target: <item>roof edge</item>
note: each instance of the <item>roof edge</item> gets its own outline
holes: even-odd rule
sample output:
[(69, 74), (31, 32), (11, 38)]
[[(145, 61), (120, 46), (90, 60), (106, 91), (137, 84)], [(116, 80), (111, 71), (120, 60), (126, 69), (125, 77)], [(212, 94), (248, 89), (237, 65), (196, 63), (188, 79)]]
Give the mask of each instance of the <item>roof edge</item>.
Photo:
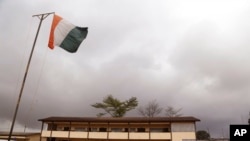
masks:
[(129, 121), (134, 122), (170, 122), (172, 121), (179, 122), (191, 121), (196, 122), (201, 120), (199, 119), (191, 116), (175, 117), (55, 117), (51, 116), (53, 117), (42, 118), (44, 119), (40, 119), (37, 121), (48, 122), (71, 122), (69, 121), (76, 122), (125, 122)]

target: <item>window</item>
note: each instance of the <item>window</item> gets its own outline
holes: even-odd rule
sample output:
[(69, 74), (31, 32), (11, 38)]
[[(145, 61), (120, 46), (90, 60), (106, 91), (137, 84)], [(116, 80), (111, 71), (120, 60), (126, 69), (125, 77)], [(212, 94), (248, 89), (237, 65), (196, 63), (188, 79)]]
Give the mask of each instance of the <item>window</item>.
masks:
[(69, 131), (71, 129), (68, 127), (64, 127), (63, 131)]
[(54, 141), (68, 141), (70, 140), (61, 139), (57, 139)]
[(52, 130), (56, 130), (57, 129), (57, 125), (53, 124), (52, 126)]
[(90, 131), (93, 132), (98, 132), (98, 128), (90, 128)]
[(129, 132), (136, 132), (136, 128), (131, 128), (130, 127)]
[(56, 138), (47, 138), (47, 141), (56, 141)]
[(145, 132), (145, 128), (138, 128), (137, 131), (140, 132)]
[(169, 129), (167, 128), (150, 128), (150, 132), (169, 132)]
[(111, 132), (123, 132), (123, 129), (121, 128), (111, 128)]
[(163, 128), (163, 132), (170, 132), (169, 128)]
[(87, 131), (86, 128), (82, 127), (75, 127), (75, 131)]
[(107, 128), (105, 128), (101, 127), (103, 128), (99, 128), (99, 132), (107, 132)]
[(48, 124), (48, 130), (55, 130), (53, 131), (57, 130), (57, 125), (56, 125), (52, 123), (50, 124)]
[(55, 130), (59, 131), (63, 131), (64, 129), (64, 127), (57, 127), (57, 129)]

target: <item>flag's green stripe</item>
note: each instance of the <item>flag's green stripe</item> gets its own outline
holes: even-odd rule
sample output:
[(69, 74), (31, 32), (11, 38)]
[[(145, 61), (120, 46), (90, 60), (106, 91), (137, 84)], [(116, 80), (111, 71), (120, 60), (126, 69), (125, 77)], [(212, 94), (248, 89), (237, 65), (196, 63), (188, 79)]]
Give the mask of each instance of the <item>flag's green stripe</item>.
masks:
[(72, 29), (68, 34), (60, 45), (60, 47), (68, 51), (74, 53), (72, 52), (76, 52), (81, 43), (86, 37), (88, 32), (87, 28), (76, 27)]

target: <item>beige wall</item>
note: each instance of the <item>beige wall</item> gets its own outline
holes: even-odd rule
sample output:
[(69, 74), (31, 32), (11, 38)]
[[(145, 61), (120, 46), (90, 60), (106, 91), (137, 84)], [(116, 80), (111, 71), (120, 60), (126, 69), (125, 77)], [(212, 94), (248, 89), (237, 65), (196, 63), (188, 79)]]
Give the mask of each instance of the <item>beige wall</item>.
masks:
[[(29, 137), (29, 141), (40, 141), (40, 135), (41, 134), (37, 135), (32, 135), (27, 137)], [(41, 141), (46, 141), (46, 139), (45, 138), (41, 138), (42, 140)]]
[(172, 141), (182, 141), (182, 139), (196, 139), (196, 137), (195, 132), (172, 132)]
[[(70, 137), (70, 138), (79, 139), (88, 139), (86, 138), (95, 139), (129, 139), (133, 140), (140, 139), (147, 139), (145, 140), (151, 139), (155, 139), (155, 140), (159, 139), (164, 140), (171, 139), (171, 133), (169, 132), (159, 133), (153, 132), (155, 133), (143, 132), (129, 132), (131, 133), (125, 132), (87, 132), (71, 131), (70, 133), (67, 131), (52, 131), (51, 137), (54, 137), (59, 138), (57, 137), (64, 138), (68, 138), (68, 134)], [(51, 131), (43, 131), (42, 133), (42, 137), (50, 137), (50, 135)], [(183, 134), (184, 133), (177, 134), (179, 133), (175, 133), (176, 136), (179, 136)], [(183, 136), (190, 135), (185, 133), (184, 134)]]
[(82, 132), (78, 131), (80, 132), (73, 131), (75, 132), (70, 132), (70, 138), (87, 138), (88, 132)]
[(120, 132), (109, 132), (109, 139), (128, 139), (128, 133)]
[[(28, 134), (26, 135), (12, 135), (12, 139), (13, 137), (15, 141), (40, 141), (40, 134), (30, 134), (32, 135)], [(7, 141), (8, 139), (8, 135), (0, 135), (0, 138), (6, 140)], [(46, 139), (44, 138), (42, 138), (42, 141), (46, 141)]]
[[(13, 135), (12, 138), (15, 138), (16, 141), (40, 141), (40, 134), (35, 134), (33, 135)], [(1, 139), (7, 140), (8, 138), (8, 136), (3, 135), (5, 136), (0, 136)], [(42, 138), (42, 141), (46, 141), (46, 138)]]
[(150, 138), (153, 139), (171, 139), (171, 133), (150, 133)]

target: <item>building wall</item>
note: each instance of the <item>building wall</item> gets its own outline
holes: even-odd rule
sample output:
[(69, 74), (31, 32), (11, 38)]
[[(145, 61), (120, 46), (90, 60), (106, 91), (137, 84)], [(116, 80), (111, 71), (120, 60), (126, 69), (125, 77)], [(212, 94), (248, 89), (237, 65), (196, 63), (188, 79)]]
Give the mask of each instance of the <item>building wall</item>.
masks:
[(50, 138), (48, 137), (59, 138), (61, 140), (70, 138), (75, 140), (82, 139), (82, 140), (89, 139), (99, 139), (122, 140), (162, 140), (167, 141), (172, 139), (172, 141), (183, 141), (183, 139), (189, 140), (196, 139), (195, 130), (195, 122), (170, 123), (164, 122), (166, 123), (123, 123), (125, 124), (117, 123), (110, 124), (104, 123), (70, 123), (72, 124), (66, 123), (57, 123), (56, 122), (57, 126), (48, 125), (48, 130), (42, 130), (42, 135), (43, 139)]
[[(27, 141), (40, 141), (40, 135), (40, 134), (36, 135), (32, 135), (28, 136), (29, 140)], [(41, 138), (42, 140), (41, 141), (46, 141), (46, 138)]]
[(194, 132), (173, 132), (172, 135), (172, 141), (180, 141), (187, 140), (196, 139), (195, 136), (196, 136)]
[[(40, 141), (40, 135), (39, 133), (35, 134), (31, 134), (27, 133), (28, 134), (24, 133), (19, 134), (18, 135), (16, 134), (12, 135), (13, 140), (18, 141)], [(8, 140), (8, 135), (0, 135), (0, 139)], [(46, 138), (42, 138), (42, 141), (46, 141)]]
[(196, 134), (195, 128), (195, 124), (193, 123), (173, 123), (171, 124), (172, 134), (172, 141), (180, 141), (187, 140), (187, 141), (189, 140), (196, 139), (196, 135), (195, 132)]

